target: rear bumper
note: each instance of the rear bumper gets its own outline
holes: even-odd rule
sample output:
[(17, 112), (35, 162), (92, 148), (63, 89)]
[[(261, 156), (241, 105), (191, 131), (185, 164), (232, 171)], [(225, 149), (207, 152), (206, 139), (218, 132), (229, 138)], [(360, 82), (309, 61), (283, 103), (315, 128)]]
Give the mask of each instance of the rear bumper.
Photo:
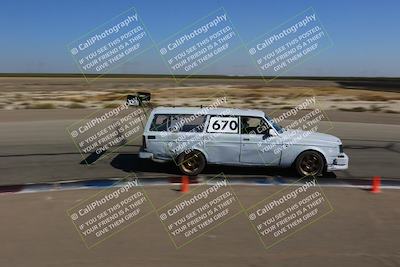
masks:
[(155, 162), (161, 163), (170, 161), (170, 159), (166, 158), (155, 157), (153, 153), (145, 151), (144, 151), (141, 149), (139, 153), (139, 158), (144, 159), (150, 159)]
[(139, 158), (144, 159), (153, 159), (153, 153), (142, 151), (140, 151), (139, 154)]
[(345, 170), (348, 169), (349, 158), (348, 157), (345, 153), (343, 153), (338, 156), (332, 159), (328, 165), (327, 167), (327, 171)]

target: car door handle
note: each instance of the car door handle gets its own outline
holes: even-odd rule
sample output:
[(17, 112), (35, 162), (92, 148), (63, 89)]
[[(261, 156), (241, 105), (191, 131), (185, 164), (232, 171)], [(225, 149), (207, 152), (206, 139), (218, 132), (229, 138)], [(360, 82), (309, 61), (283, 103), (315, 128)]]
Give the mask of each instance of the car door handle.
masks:
[(250, 139), (248, 138), (243, 138), (243, 141), (250, 141)]
[(151, 135), (150, 136), (149, 134), (148, 139), (156, 139), (156, 137)]

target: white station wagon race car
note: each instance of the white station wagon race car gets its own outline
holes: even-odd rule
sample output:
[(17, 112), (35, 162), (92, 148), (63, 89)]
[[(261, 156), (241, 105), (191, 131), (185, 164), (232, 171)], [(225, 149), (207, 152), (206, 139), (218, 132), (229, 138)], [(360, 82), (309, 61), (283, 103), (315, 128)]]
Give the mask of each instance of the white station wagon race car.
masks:
[(348, 168), (348, 156), (343, 152), (341, 140), (335, 136), (314, 132), (306, 132), (298, 130), (287, 130), (276, 123), (263, 112), (258, 110), (215, 108), (211, 109), (179, 107), (159, 107), (152, 110), (144, 129), (143, 142), (139, 157), (145, 159), (151, 159), (158, 162), (171, 161), (175, 162), (184, 175), (197, 175), (205, 168), (206, 164), (214, 164), (244, 166), (261, 166), (294, 167), (301, 176), (319, 175), (326, 171), (344, 170)]

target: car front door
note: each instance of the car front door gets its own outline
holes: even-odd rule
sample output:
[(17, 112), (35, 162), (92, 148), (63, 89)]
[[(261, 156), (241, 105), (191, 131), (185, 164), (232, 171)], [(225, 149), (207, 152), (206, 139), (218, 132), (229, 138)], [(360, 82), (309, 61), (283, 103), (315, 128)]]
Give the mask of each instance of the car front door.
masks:
[(240, 163), (250, 164), (272, 166), (278, 166), (280, 162), (281, 152), (279, 148), (281, 148), (281, 142), (279, 136), (272, 133), (276, 133), (263, 117), (240, 116), (240, 125), (241, 131), (240, 138), (241, 142), (240, 157)]

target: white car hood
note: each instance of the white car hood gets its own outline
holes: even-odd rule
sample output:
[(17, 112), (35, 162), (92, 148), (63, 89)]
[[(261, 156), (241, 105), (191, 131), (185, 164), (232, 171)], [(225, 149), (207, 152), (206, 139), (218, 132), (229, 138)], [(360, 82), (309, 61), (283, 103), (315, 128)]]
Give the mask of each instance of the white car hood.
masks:
[(342, 144), (341, 140), (338, 138), (332, 135), (321, 133), (309, 131), (293, 130), (286, 130), (279, 136), (283, 139), (283, 143), (302, 144), (313, 145), (336, 146)]

